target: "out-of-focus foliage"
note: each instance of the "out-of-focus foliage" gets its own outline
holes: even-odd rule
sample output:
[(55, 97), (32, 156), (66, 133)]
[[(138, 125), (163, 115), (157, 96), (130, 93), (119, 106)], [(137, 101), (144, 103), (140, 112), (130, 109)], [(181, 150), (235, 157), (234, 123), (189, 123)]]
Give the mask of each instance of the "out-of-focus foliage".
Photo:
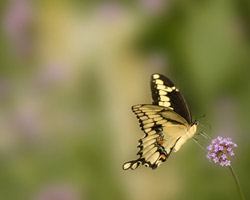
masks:
[[(250, 131), (249, 115), (250, 111), (250, 85), (249, 81), (250, 51), (250, 3), (245, 0), (190, 1), (178, 0), (96, 1), (45, 0), (41, 1), (21, 0), (5, 0), (0, 3), (1, 15), (0, 94), (0, 199), (11, 200), (42, 200), (59, 199), (63, 200), (96, 199), (153, 199), (157, 200), (216, 199), (239, 199), (232, 178), (227, 170), (214, 166), (206, 160), (204, 152), (190, 140), (178, 153), (174, 154), (158, 169), (153, 171), (143, 167), (134, 171), (122, 171), (121, 164), (135, 156), (137, 141), (142, 134), (137, 121), (130, 109), (134, 104), (151, 102), (149, 83), (150, 75), (155, 72), (162, 73), (174, 80), (188, 101), (195, 119), (201, 121), (200, 129), (212, 136), (222, 135), (231, 137), (238, 145), (233, 165), (238, 173), (247, 197), (250, 197), (248, 176), (250, 165), (249, 153)], [(200, 138), (204, 146), (210, 142)], [(204, 118), (199, 117), (205, 114)]]

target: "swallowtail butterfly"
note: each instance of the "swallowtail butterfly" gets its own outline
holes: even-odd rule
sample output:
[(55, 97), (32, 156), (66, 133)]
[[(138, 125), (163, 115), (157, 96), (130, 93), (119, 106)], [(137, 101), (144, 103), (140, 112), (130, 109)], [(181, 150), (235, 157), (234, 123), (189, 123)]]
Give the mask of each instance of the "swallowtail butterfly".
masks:
[(132, 169), (136, 169), (140, 164), (153, 169), (157, 168), (161, 163), (166, 161), (166, 160), (172, 152), (177, 152), (186, 141), (195, 135), (197, 128), (197, 122), (193, 121), (188, 107), (184, 98), (170, 79), (160, 74), (153, 74), (151, 78), (151, 87), (153, 103), (151, 104), (140, 104), (132, 106), (132, 110), (138, 118), (140, 126), (144, 133), (145, 134), (143, 138), (139, 140), (138, 146), (139, 150), (137, 154), (139, 158), (135, 160), (129, 161), (123, 164), (123, 170)]

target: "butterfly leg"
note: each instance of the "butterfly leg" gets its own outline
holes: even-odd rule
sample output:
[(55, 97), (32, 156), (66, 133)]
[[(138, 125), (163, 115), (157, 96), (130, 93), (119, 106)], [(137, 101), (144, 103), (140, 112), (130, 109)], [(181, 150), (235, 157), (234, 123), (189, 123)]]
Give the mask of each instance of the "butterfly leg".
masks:
[(199, 143), (197, 138), (194, 137), (192, 138), (195, 143), (205, 151), (207, 150)]
[(205, 133), (206, 132), (200, 131), (199, 134), (200, 135), (204, 137), (206, 139), (211, 139), (210, 136)]

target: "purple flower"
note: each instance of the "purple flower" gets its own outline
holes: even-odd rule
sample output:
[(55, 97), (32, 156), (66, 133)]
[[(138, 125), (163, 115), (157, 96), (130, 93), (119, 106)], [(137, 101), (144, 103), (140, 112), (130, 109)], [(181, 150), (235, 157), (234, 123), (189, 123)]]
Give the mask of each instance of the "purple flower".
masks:
[(25, 55), (30, 52), (31, 44), (32, 43), (30, 34), (32, 29), (34, 17), (34, 15), (31, 1), (29, 0), (11, 0), (13, 1), (9, 1), (9, 4), (6, 9), (4, 19), (4, 28), (11, 43), (15, 50), (21, 55)]
[[(37, 83), (39, 87), (46, 88), (51, 88), (51, 86), (56, 86), (65, 81), (68, 77), (67, 78), (68, 70), (67, 72), (68, 65), (60, 62), (52, 62), (43, 66), (41, 70), (38, 75), (38, 76), (35, 77), (35, 83)], [(35, 86), (37, 86), (36, 84)]]
[(213, 139), (211, 144), (207, 147), (208, 152), (207, 154), (207, 158), (211, 161), (215, 163), (217, 163), (222, 166), (230, 166), (231, 164), (231, 162), (230, 157), (234, 156), (233, 148), (238, 146), (231, 140), (233, 139), (229, 138), (225, 138), (218, 136), (217, 138)]
[(36, 195), (34, 199), (37, 200), (78, 200), (80, 199), (80, 195), (76, 189), (69, 185), (50, 185), (44, 188)]
[(106, 3), (99, 5), (101, 6), (97, 8), (98, 13), (100, 18), (104, 20), (104, 21), (107, 20), (108, 22), (112, 21), (116, 21), (114, 20), (121, 18), (124, 13), (122, 12), (124, 12), (124, 8), (120, 4), (112, 2), (113, 3)]
[(163, 0), (139, 0), (139, 3), (142, 8), (149, 14), (153, 14), (154, 15), (162, 13), (162, 10), (163, 12), (168, 2)]

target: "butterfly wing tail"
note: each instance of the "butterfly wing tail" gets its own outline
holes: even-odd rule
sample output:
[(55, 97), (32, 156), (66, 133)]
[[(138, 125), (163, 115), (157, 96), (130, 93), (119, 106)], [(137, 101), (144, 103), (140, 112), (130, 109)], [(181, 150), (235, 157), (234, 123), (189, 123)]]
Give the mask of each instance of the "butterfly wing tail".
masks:
[(141, 163), (140, 159), (136, 159), (138, 160), (134, 160), (126, 162), (123, 164), (123, 170), (127, 170), (130, 169), (135, 170)]

